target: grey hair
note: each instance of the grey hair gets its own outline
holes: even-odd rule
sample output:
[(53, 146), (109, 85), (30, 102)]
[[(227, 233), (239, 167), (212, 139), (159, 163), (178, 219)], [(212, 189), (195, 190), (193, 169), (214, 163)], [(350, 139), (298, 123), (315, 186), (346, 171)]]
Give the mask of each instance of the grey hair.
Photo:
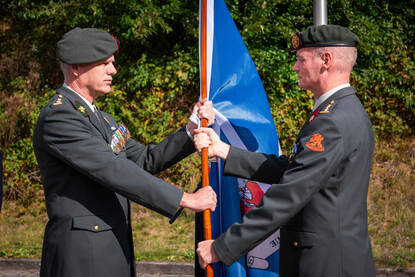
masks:
[(350, 73), (352, 70), (355, 64), (357, 57), (357, 49), (354, 47), (319, 47), (314, 49), (313, 53), (315, 57), (320, 57), (327, 51), (331, 52), (333, 54), (334, 58), (341, 62), (336, 64), (338, 65), (337, 66), (336, 70), (342, 73)]
[(60, 68), (64, 76), (65, 82), (67, 79), (67, 78), (69, 70), (69, 65), (60, 61), (59, 62)]

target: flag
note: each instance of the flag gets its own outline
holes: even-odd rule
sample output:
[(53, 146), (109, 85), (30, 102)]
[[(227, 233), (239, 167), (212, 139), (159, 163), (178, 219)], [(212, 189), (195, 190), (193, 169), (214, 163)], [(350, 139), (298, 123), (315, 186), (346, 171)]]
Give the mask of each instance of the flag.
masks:
[[(222, 140), (234, 146), (251, 151), (278, 155), (280, 151), (277, 133), (263, 87), (255, 66), (243, 41), (235, 25), (224, 0), (207, 0), (206, 33), (206, 64), (200, 64), (206, 67), (207, 97), (213, 102), (216, 119), (213, 129), (218, 133)], [(270, 185), (243, 179), (222, 175), (223, 161), (219, 159), (210, 162), (209, 177), (209, 182), (219, 197), (216, 211), (211, 215), (212, 231), (212, 238), (215, 239), (234, 223), (240, 221), (243, 214), (250, 210), (260, 202), (263, 195)], [(228, 267), (221, 263), (213, 264), (215, 276), (247, 276), (251, 277), (268, 276), (278, 276), (279, 260), (279, 230), (232, 265)], [(199, 23), (199, 35), (202, 33), (200, 29), (203, 24)], [(200, 38), (199, 43), (200, 50), (202, 41)], [(199, 19), (203, 18), (200, 13)]]

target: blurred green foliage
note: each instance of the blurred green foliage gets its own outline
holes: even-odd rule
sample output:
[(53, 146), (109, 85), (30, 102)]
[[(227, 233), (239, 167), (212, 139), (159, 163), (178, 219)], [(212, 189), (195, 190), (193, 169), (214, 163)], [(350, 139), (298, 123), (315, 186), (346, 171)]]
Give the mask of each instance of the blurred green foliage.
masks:
[[(114, 116), (117, 121), (126, 123), (134, 137), (142, 143), (157, 143), (185, 123), (190, 112), (192, 104), (197, 101), (199, 93), (198, 42), (198, 0), (144, 0), (140, 1), (126, 0), (39, 1), (17, 0), (1, 0), (0, 27), (0, 146), (5, 155), (4, 168), (6, 197), (28, 203), (42, 186), (31, 143), (33, 128), (40, 110), (63, 80), (55, 56), (55, 44), (64, 33), (75, 27), (94, 27), (107, 30), (118, 38), (121, 44), (120, 51), (116, 58), (118, 65), (114, 91), (109, 95), (98, 100), (100, 107)], [(328, 23), (347, 26), (361, 38), (358, 61), (351, 80), (372, 120), (378, 137), (387, 137), (392, 134), (400, 136), (414, 134), (415, 118), (414, 79), (415, 1), (359, 0), (333, 0), (328, 3)], [(283, 148), (286, 153), (290, 149), (297, 133), (312, 106), (312, 93), (298, 89), (296, 73), (291, 70), (296, 57), (290, 49), (288, 37), (312, 24), (312, 0), (295, 0), (291, 1), (275, 0), (227, 0), (228, 7), (257, 67), (267, 94)], [(192, 157), (159, 175), (187, 189), (195, 184), (198, 174), (198, 158)]]

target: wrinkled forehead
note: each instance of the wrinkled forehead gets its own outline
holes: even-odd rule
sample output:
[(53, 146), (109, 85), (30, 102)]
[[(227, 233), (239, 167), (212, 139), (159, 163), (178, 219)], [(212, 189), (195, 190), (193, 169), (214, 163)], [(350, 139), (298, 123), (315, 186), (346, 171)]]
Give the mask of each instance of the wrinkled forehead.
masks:
[(312, 56), (316, 47), (303, 47), (305, 48), (301, 48), (297, 50), (296, 51), (296, 55), (298, 59), (300, 57), (305, 58), (309, 56)]

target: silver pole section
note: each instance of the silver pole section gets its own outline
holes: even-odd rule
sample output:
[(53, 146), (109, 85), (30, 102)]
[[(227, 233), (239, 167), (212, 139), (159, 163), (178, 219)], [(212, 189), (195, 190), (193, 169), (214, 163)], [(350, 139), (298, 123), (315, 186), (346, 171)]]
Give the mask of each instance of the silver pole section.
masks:
[(327, 25), (327, 1), (325, 0), (313, 0), (313, 22), (315, 26), (322, 25)]

